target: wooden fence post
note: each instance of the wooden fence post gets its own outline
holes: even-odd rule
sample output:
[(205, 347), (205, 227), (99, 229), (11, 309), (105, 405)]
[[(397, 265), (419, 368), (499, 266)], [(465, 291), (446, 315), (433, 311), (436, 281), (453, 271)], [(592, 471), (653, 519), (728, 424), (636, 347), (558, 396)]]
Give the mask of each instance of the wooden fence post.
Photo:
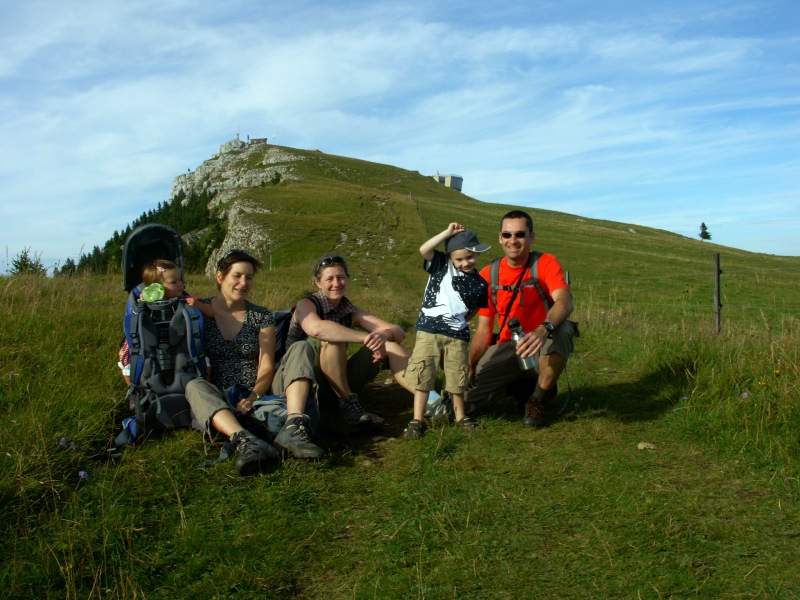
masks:
[(720, 283), (720, 276), (722, 272), (720, 268), (720, 254), (716, 253), (714, 256), (714, 272), (715, 288), (714, 292), (715, 314), (715, 335), (719, 335), (721, 328), (721, 310), (722, 306), (721, 302)]

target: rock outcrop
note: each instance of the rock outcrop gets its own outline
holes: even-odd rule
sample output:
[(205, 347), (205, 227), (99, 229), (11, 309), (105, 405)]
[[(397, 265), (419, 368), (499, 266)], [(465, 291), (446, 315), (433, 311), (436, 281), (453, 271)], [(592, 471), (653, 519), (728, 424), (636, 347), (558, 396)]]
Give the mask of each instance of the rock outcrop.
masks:
[(242, 248), (247, 249), (258, 256), (262, 254), (261, 250), (272, 243), (268, 231), (255, 225), (252, 216), (256, 214), (270, 214), (272, 210), (257, 205), (253, 201), (242, 200), (234, 202), (227, 212), (228, 224), (228, 232), (221, 247), (213, 251), (206, 266), (205, 273), (210, 277), (214, 276), (219, 259), (232, 248)]
[(257, 253), (271, 242), (268, 232), (254, 225), (252, 215), (270, 213), (270, 209), (249, 200), (239, 199), (240, 194), (250, 188), (274, 184), (278, 181), (299, 180), (292, 174), (293, 164), (306, 158), (291, 152), (285, 148), (261, 144), (248, 144), (237, 139), (221, 144), (219, 153), (203, 163), (194, 171), (179, 175), (174, 179), (171, 192), (173, 198), (182, 192), (187, 196), (204, 192), (213, 193), (213, 198), (209, 204), (210, 209), (216, 208), (228, 221), (228, 233), (220, 248), (213, 252), (206, 267), (206, 274), (213, 277), (219, 257), (232, 248), (247, 248)]
[[(285, 180), (292, 180), (292, 163), (305, 158), (292, 153), (283, 148), (263, 145), (248, 145), (238, 140), (234, 140), (220, 146), (220, 153), (203, 163), (194, 171), (179, 175), (174, 179), (170, 197), (174, 197), (182, 191), (188, 196), (192, 193), (211, 192), (216, 194), (210, 204), (210, 208), (226, 204), (237, 197), (244, 189), (273, 183), (276, 179)], [(256, 167), (249, 167), (253, 162), (252, 158), (263, 153), (263, 158)]]

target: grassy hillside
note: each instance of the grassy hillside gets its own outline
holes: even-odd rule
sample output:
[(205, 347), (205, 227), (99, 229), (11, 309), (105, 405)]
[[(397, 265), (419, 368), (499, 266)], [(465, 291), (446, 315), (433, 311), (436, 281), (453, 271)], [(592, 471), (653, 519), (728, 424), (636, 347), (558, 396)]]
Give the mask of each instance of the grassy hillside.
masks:
[[(765, 318), (771, 321), (799, 307), (795, 274), (800, 263), (798, 258), (757, 254), (690, 239), (663, 230), (569, 215), (522, 201), (520, 206), (487, 204), (436, 183), (431, 177), (390, 166), (310, 151), (290, 150), (302, 159), (292, 161), (292, 175), (298, 179), (243, 190), (237, 199), (252, 200), (269, 211), (253, 217), (253, 225), (269, 233), (274, 271), (272, 279), (281, 280), (277, 287), (290, 287), (295, 297), (308, 288), (310, 268), (317, 257), (328, 250), (340, 252), (351, 260), (355, 277), (367, 287), (389, 287), (393, 293), (413, 292), (397, 304), (411, 305), (414, 312), (424, 279), (417, 250), (422, 241), (455, 219), (476, 230), (493, 248), (482, 257), (482, 264), (502, 254), (497, 238), (500, 216), (512, 208), (527, 208), (534, 218), (538, 249), (555, 254), (570, 272), (575, 293), (623, 311), (634, 305), (653, 306), (652, 317), (666, 320), (688, 316), (713, 316), (713, 254), (721, 252), (723, 317), (739, 321)], [(241, 154), (242, 171), (256, 167), (270, 147), (266, 146)]]
[[(411, 415), (411, 398), (381, 376), (363, 398), (368, 407), (388, 418), (383, 434), (349, 438), (327, 429), (321, 440), (331, 455), (319, 464), (288, 460), (273, 472), (249, 479), (237, 477), (232, 462), (203, 467), (219, 450), (188, 430), (151, 440), (110, 463), (104, 453), (127, 409), (115, 362), (123, 297), (119, 277), (0, 278), (0, 535), (0, 587), (7, 598), (567, 598), (800, 597), (799, 430), (800, 259), (750, 254), (638, 226), (594, 220), (533, 208), (538, 248), (555, 253), (570, 271), (582, 333), (561, 390), (572, 389), (572, 400), (564, 419), (545, 431), (523, 430), (513, 404), (506, 400), (481, 418), (486, 430), (471, 436), (448, 427), (437, 428), (417, 443), (396, 440)], [(273, 308), (284, 308), (310, 287), (310, 266), (319, 254), (333, 249), (352, 259), (354, 301), (412, 328), (425, 280), (416, 249), (426, 236), (456, 219), (477, 230), (494, 247), (481, 262), (497, 255), (497, 220), (509, 207), (486, 204), (447, 189), (416, 173), (309, 151), (295, 169), (301, 180), (242, 192), (272, 212), (257, 215), (255, 225), (270, 229), (274, 270), (259, 273), (252, 299)], [(724, 306), (722, 335), (713, 336), (713, 253), (721, 253)], [(216, 290), (204, 277), (191, 276), (189, 290), (208, 296)]]

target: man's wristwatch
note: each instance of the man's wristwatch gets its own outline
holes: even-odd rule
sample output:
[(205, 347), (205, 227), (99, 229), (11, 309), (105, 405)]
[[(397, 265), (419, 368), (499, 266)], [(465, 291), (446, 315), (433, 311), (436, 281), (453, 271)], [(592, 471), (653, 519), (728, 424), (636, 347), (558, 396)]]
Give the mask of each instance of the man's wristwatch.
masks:
[(542, 324), (543, 327), (547, 330), (548, 334), (548, 338), (552, 337), (552, 333), (553, 333), (555, 328), (553, 324), (545, 320)]

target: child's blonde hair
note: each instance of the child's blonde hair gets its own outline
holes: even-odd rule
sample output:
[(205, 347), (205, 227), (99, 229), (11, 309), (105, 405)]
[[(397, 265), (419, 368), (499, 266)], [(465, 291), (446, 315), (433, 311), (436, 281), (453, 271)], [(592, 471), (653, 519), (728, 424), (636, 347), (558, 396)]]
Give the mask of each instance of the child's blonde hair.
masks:
[(163, 283), (164, 273), (168, 270), (175, 269), (180, 272), (179, 268), (176, 264), (169, 260), (157, 259), (143, 268), (142, 277), (143, 283), (147, 286), (153, 283)]

